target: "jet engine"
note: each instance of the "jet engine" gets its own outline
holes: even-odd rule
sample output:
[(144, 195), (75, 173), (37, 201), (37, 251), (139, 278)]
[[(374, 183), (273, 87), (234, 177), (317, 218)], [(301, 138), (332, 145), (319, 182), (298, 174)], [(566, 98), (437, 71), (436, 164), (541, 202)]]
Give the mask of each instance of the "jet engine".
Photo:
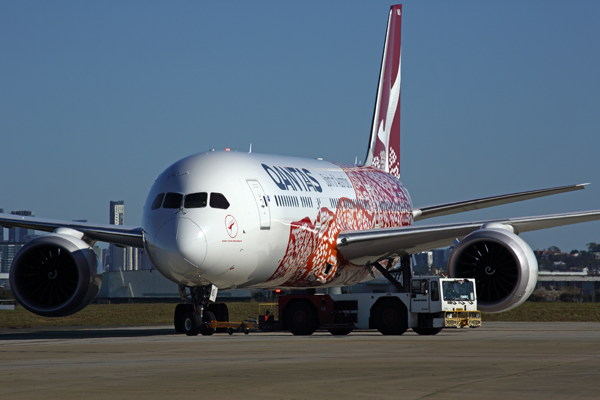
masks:
[(522, 304), (532, 293), (537, 282), (538, 266), (536, 258), (528, 244), (514, 233), (511, 227), (498, 223), (489, 223), (483, 225), (481, 229), (471, 233), (458, 243), (451, 254), (448, 264), (448, 276), (456, 278), (476, 278), (476, 291), (479, 309), (484, 312), (496, 313), (510, 310)]
[(97, 295), (102, 284), (102, 270), (101, 265), (96, 254), (88, 244), (82, 240), (83, 233), (67, 228), (59, 228), (55, 232), (32, 240), (23, 246), (13, 259), (9, 277), (12, 292), (19, 303), (28, 310), (38, 315), (49, 317), (58, 317), (65, 316), (78, 312), (89, 304)]

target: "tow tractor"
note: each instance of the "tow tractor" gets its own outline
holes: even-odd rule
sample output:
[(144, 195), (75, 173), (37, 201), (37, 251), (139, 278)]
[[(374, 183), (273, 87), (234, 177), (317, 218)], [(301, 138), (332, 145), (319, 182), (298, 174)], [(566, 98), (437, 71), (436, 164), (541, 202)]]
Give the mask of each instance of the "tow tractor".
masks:
[[(213, 321), (214, 328), (226, 328), (230, 334), (236, 331), (247, 333), (251, 330), (286, 330), (296, 335), (310, 335), (318, 329), (326, 330), (335, 335), (347, 335), (355, 329), (376, 329), (384, 335), (401, 335), (410, 328), (419, 335), (435, 335), (445, 328), (481, 327), (481, 314), (477, 308), (475, 280), (470, 279), (439, 277), (411, 277), (409, 260), (403, 260), (401, 268), (403, 283), (398, 282), (395, 277), (382, 267), (377, 269), (397, 287), (397, 293), (333, 294), (283, 295), (278, 296), (278, 304), (271, 305), (271, 311), (259, 316), (258, 320), (249, 320), (242, 323), (219, 322)], [(278, 321), (272, 314), (274, 310), (278, 311)]]
[(457, 279), (437, 277), (422, 277), (411, 279), (410, 292), (377, 294), (375, 293), (326, 295), (285, 295), (279, 297), (279, 313), (282, 330), (288, 330), (296, 335), (310, 335), (318, 329), (326, 330), (335, 335), (345, 335), (356, 329), (376, 329), (385, 335), (401, 335), (409, 328), (421, 335), (435, 335), (444, 328), (481, 327), (481, 315), (477, 308), (475, 293), (475, 283), (473, 279)]

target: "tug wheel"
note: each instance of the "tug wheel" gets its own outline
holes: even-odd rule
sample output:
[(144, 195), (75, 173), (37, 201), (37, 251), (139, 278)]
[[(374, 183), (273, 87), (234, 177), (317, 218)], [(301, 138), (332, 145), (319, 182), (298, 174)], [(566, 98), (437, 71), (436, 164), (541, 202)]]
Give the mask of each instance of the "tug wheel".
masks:
[(402, 335), (408, 328), (408, 315), (406, 307), (399, 300), (387, 299), (378, 304), (374, 312), (375, 327), (384, 335)]
[(286, 317), (287, 327), (292, 334), (297, 335), (310, 335), (315, 332), (318, 327), (318, 319), (313, 306), (303, 302), (296, 302), (287, 310)]

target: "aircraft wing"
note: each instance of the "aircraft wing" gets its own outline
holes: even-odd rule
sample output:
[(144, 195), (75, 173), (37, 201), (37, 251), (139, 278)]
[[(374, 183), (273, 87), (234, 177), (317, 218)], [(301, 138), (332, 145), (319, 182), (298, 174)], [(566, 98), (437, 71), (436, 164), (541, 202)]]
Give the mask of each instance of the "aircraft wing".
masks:
[(0, 226), (8, 228), (13, 228), (17, 227), (41, 231), (52, 232), (58, 228), (70, 228), (82, 232), (88, 237), (93, 240), (116, 244), (117, 245), (143, 248), (143, 236), (141, 227), (136, 227), (120, 225), (96, 224), (67, 221), (45, 219), (7, 214), (0, 214)]
[(571, 185), (546, 189), (536, 190), (483, 198), (423, 207), (413, 210), (413, 217), (414, 221), (469, 211), (522, 201), (531, 199), (541, 197), (578, 190), (583, 190), (588, 183), (583, 184)]
[(499, 223), (512, 227), (515, 233), (519, 233), (596, 220), (600, 220), (600, 210), (587, 211), (528, 217), (498, 219), (474, 222), (419, 226), (408, 226), (396, 228), (387, 228), (357, 231), (344, 231), (339, 234), (337, 240), (338, 251), (354, 264), (363, 265), (380, 259), (399, 255), (417, 253), (451, 245), (455, 239), (460, 239), (472, 232), (481, 228), (484, 224), (494, 222)]

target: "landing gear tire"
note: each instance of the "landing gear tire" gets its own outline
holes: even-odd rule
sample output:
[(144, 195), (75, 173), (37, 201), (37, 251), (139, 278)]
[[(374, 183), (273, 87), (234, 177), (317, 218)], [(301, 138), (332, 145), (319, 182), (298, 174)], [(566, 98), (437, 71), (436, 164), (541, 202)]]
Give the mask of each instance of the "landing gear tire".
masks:
[[(206, 310), (211, 312), (215, 315), (215, 320), (221, 322), (229, 322), (229, 317), (227, 304), (223, 303), (212, 303), (208, 305)], [(217, 333), (222, 333), (227, 332), (227, 328), (216, 328), (215, 331)]]
[(418, 334), (421, 335), (429, 336), (430, 335), (435, 335), (442, 331), (443, 328), (412, 328), (413, 331)]
[(206, 309), (203, 313), (203, 317), (201, 326), (199, 330), (200, 333), (204, 336), (208, 336), (212, 335), (215, 331), (215, 329), (211, 327), (210, 328), (210, 323), (215, 320), (216, 320), (215, 315), (210, 311), (206, 311)]
[(389, 299), (381, 302), (374, 311), (375, 326), (382, 335), (402, 335), (408, 328), (408, 314), (405, 306), (400, 301)]
[(349, 334), (354, 330), (351, 328), (342, 328), (340, 329), (330, 329), (328, 330), (332, 335), (337, 336), (344, 336)]
[(176, 307), (174, 317), (174, 325), (176, 333), (185, 333), (184, 324), (184, 319), (185, 315), (189, 312), (193, 312), (193, 306), (189, 304), (178, 304)]
[(183, 321), (183, 329), (184, 333), (188, 336), (195, 336), (199, 334), (201, 323), (200, 316), (193, 312), (189, 312), (184, 315)]
[(290, 306), (286, 313), (286, 317), (287, 327), (292, 334), (297, 335), (310, 335), (315, 332), (318, 326), (317, 314), (312, 306), (303, 302), (297, 302)]

